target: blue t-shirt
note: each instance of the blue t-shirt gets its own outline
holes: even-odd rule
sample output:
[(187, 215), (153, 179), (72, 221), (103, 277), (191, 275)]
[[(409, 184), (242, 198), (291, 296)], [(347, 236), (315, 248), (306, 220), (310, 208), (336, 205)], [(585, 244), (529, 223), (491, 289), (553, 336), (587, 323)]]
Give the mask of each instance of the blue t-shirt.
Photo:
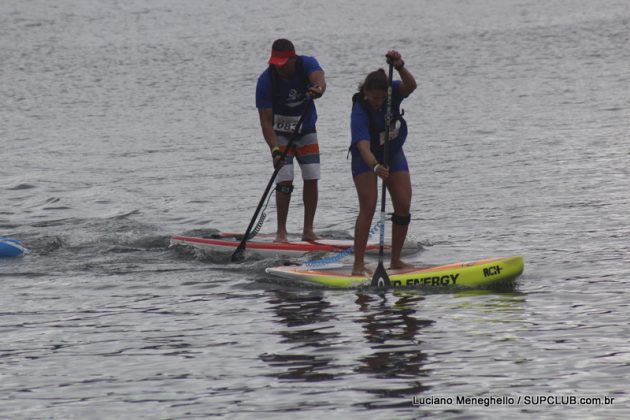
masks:
[[(274, 129), (281, 133), (293, 133), (296, 124), (303, 112), (308, 98), (305, 93), (310, 85), (306, 80), (311, 73), (322, 69), (314, 57), (306, 56), (298, 56), (302, 63), (300, 67), (296, 62), (296, 70), (290, 79), (282, 79), (276, 72), (275, 83), (275, 97), (272, 86), (271, 68), (268, 68), (259, 76), (256, 89), (256, 107), (260, 109), (272, 108), (274, 113)], [(317, 119), (314, 103), (303, 123), (301, 130), (303, 134), (314, 132)]]
[[(367, 109), (357, 100), (353, 105), (351, 116), (351, 150), (354, 158), (360, 158), (360, 154), (356, 146), (360, 140), (370, 140), (370, 149), (379, 162), (383, 162), (383, 148), (382, 141), (385, 136), (385, 124), (386, 102), (377, 110), (371, 109)], [(390, 139), (388, 154), (390, 158), (396, 155), (402, 148), (407, 136), (407, 124), (403, 118), (400, 116), (394, 127), (390, 128)], [(397, 80), (392, 82), (392, 116), (395, 120), (397, 115), (400, 115), (400, 106), (404, 98), (400, 92), (401, 81)], [(370, 113), (377, 132), (370, 132), (370, 119), (367, 112)]]

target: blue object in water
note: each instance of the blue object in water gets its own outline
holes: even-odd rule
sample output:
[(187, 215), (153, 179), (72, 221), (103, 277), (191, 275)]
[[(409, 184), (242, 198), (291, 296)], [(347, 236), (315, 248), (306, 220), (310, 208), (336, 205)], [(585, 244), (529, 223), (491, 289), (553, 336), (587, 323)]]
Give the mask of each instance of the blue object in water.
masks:
[(25, 249), (22, 245), (21, 241), (12, 238), (0, 237), (0, 257), (17, 257), (23, 255), (25, 251)]

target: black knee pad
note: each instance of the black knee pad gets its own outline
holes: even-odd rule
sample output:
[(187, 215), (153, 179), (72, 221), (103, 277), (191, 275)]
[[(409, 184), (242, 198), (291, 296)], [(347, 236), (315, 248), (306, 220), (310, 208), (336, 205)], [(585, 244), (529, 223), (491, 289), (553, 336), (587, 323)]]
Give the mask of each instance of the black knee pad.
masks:
[(394, 224), (402, 226), (406, 226), (410, 224), (411, 216), (410, 214), (406, 216), (401, 216), (394, 213), (393, 213), (391, 217), (391, 220)]
[(289, 195), (291, 194), (294, 188), (293, 185), (287, 185), (277, 184), (275, 189), (278, 193), (279, 192)]

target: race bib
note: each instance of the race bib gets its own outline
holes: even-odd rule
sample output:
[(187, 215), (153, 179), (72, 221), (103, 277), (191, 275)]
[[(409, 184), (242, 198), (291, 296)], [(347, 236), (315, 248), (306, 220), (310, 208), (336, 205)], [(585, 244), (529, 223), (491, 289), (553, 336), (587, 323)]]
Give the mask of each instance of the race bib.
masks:
[[(274, 122), (273, 129), (276, 131), (293, 133), (299, 122), (300, 116), (294, 116), (274, 115)], [(297, 133), (301, 132), (301, 126), (299, 132)]]
[[(389, 141), (391, 141), (397, 138), (400, 132), (401, 125), (401, 121), (400, 120), (396, 120), (390, 127), (389, 136)], [(385, 138), (386, 134), (383, 130), (380, 134), (380, 145), (384, 145), (385, 141)]]

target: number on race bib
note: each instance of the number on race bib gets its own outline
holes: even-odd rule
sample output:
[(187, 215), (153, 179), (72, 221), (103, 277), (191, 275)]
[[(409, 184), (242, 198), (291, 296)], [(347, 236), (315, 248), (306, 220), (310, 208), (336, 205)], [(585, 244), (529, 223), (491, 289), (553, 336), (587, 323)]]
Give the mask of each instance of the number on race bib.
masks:
[(275, 131), (286, 132), (294, 132), (296, 128), (300, 118), (299, 116), (292, 116), (274, 115), (274, 125), (273, 127)]

